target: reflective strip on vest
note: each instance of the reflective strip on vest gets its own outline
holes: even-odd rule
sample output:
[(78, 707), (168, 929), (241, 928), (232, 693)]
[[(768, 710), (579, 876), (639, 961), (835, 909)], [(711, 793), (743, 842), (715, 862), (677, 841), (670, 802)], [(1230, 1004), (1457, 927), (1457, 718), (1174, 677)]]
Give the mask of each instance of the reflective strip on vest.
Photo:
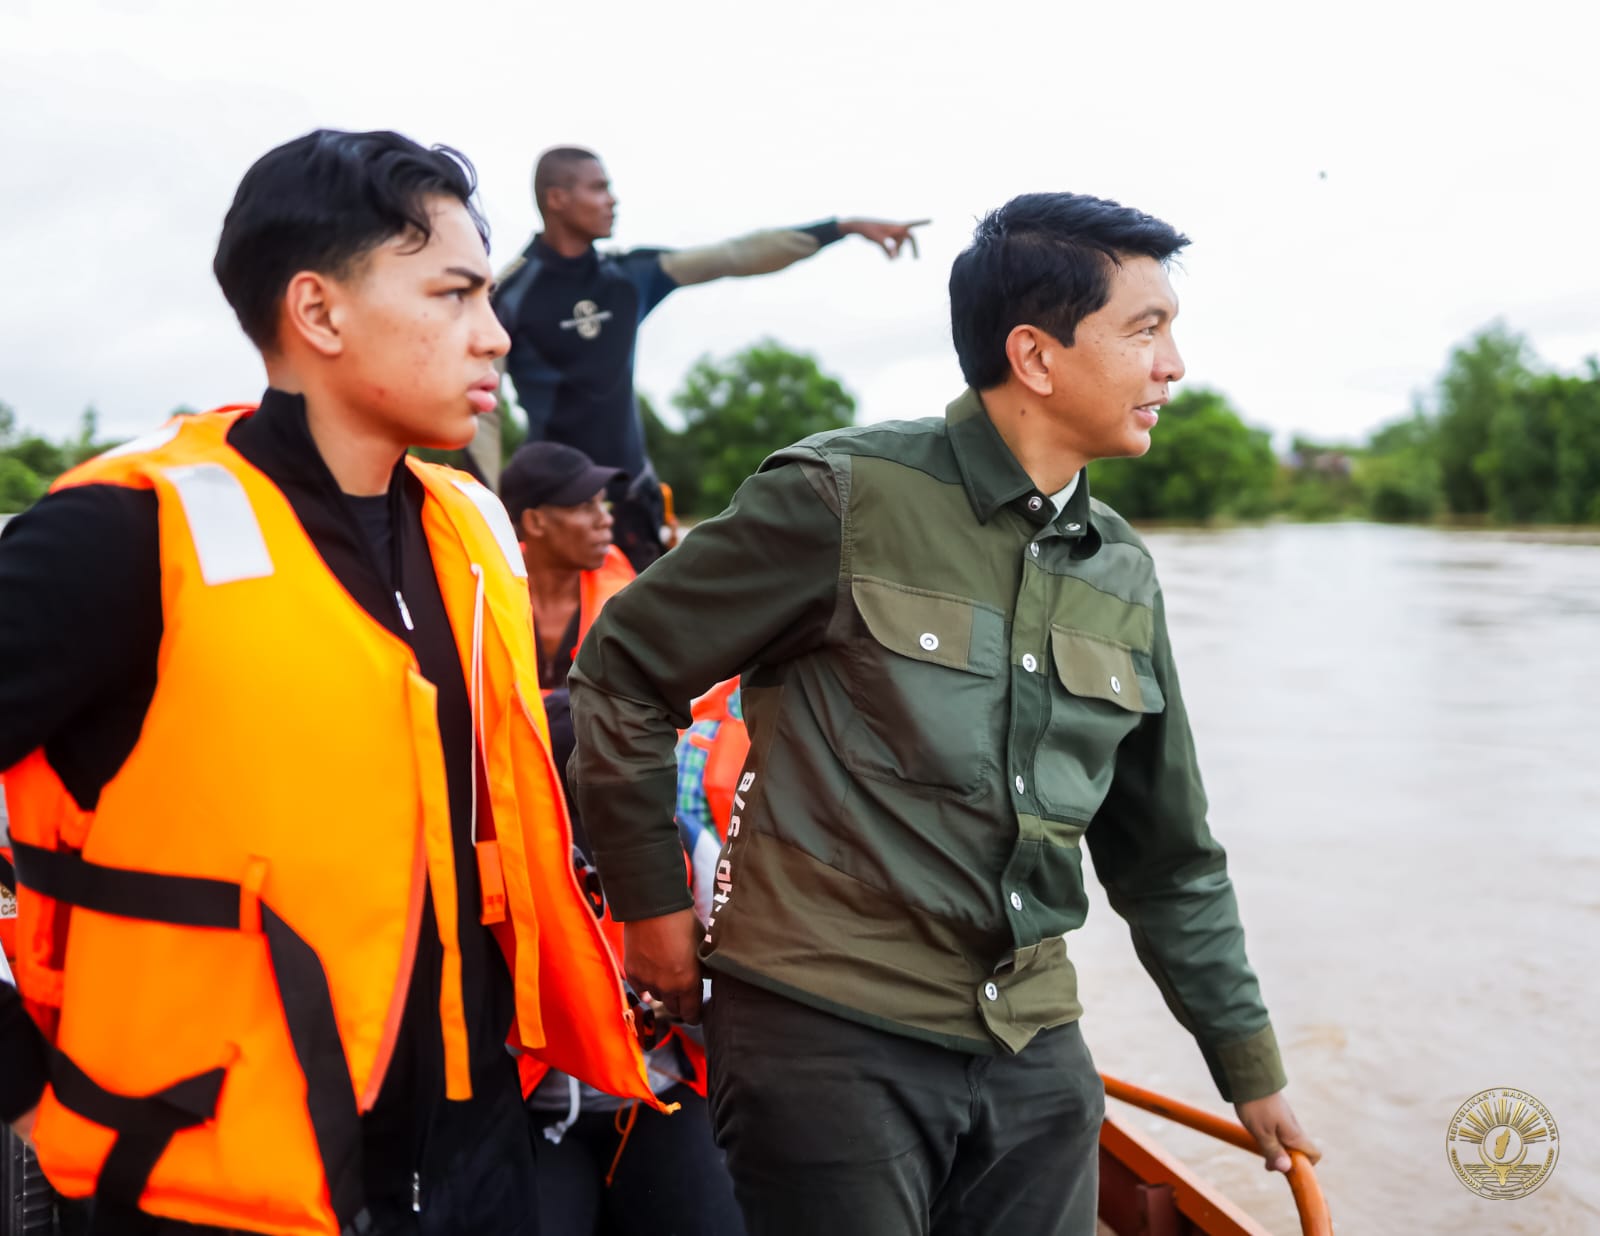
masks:
[(182, 429), (182, 421), (175, 421), (168, 425), (101, 453), (97, 458), (104, 459), (114, 458), (156, 450), (172, 441)]
[(527, 572), (516, 535), (503, 505), (497, 497), (476, 481), (465, 477), (451, 477), (452, 482), (458, 490), (471, 500), (488, 525), (512, 572), (517, 578), (527, 579)]
[(208, 586), (271, 576), (275, 570), (249, 497), (236, 477), (220, 464), (206, 463), (166, 469), (164, 474), (176, 489), (186, 516), (203, 578)]

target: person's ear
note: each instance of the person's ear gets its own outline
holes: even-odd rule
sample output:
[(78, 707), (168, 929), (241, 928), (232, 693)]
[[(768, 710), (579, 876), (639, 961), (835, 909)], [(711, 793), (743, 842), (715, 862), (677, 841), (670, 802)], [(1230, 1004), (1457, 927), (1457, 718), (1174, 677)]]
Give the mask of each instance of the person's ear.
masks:
[(1052, 353), (1061, 346), (1051, 335), (1039, 328), (1028, 324), (1022, 324), (1013, 328), (1006, 340), (1005, 351), (1012, 374), (1031, 393), (1042, 398), (1053, 394), (1054, 380), (1051, 370)]
[(311, 271), (301, 271), (292, 277), (286, 289), (280, 313), (279, 341), (291, 333), (317, 353), (330, 358), (341, 354), (344, 349), (344, 339), (339, 328), (346, 312), (343, 305), (344, 289), (325, 275)]
[(518, 523), (519, 538), (525, 542), (542, 538), (546, 532), (542, 512), (535, 508), (527, 508), (522, 511)]

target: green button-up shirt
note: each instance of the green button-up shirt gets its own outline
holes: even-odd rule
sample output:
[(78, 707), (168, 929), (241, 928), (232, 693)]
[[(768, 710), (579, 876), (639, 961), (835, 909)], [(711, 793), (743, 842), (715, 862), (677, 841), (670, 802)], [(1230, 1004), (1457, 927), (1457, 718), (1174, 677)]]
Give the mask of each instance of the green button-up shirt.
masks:
[(695, 697), (724, 678), (741, 673), (752, 748), (734, 807), (703, 955), (706, 964), (836, 1014), (967, 1052), (1021, 1051), (1037, 1032), (1082, 1014), (1064, 938), (1087, 914), (1080, 845), (1086, 839), (1113, 906), (1129, 922), (1138, 954), (1180, 1021), (1194, 1034), (1224, 1097), (1237, 1102), (1275, 1092), (1285, 1082), (1272, 1031), (1250, 966), (1223, 851), (1212, 835), (1152, 559), (1137, 535), (1081, 481), (1059, 514), (1011, 455), (976, 394), (969, 391), (941, 419), (873, 425), (820, 435), (774, 455), (717, 516), (607, 604), (580, 651), (569, 683), (578, 741), (572, 779), (614, 915), (625, 922), (691, 906), (674, 823), (674, 742)]

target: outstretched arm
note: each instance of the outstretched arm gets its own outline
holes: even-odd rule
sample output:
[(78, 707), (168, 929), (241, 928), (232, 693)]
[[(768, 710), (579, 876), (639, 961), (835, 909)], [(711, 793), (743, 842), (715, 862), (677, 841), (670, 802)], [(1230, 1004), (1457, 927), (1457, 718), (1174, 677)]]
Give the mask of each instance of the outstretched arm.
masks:
[(821, 249), (847, 235), (859, 235), (879, 245), (890, 259), (896, 257), (908, 245), (915, 256), (917, 251), (914, 229), (927, 224), (927, 220), (899, 223), (868, 219), (831, 220), (801, 228), (764, 230), (714, 244), (661, 253), (660, 268), (680, 287), (727, 277), (744, 277), (776, 272), (817, 253)]

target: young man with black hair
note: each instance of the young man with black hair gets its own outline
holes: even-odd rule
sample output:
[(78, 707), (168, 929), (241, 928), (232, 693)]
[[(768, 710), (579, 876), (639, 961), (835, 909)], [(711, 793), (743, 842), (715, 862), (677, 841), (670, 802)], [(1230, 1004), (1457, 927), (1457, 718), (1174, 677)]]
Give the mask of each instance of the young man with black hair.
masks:
[(908, 246), (916, 253), (914, 229), (926, 221), (901, 224), (867, 219), (830, 220), (804, 227), (767, 230), (713, 245), (681, 250), (637, 249), (616, 256), (600, 254), (593, 245), (612, 235), (617, 200), (599, 156), (581, 147), (559, 147), (543, 152), (536, 165), (532, 190), (545, 227), (502, 275), (494, 306), (513, 342), (506, 364), (527, 419), (530, 440), (552, 440), (582, 449), (599, 464), (624, 469), (632, 483), (613, 488), (618, 544), (639, 571), (661, 554), (662, 495), (647, 456), (633, 385), (636, 332), (646, 316), (675, 289), (725, 277), (769, 274), (801, 261), (846, 235), (859, 235), (879, 245), (891, 260)]
[(652, 1102), (613, 962), (571, 875), (562, 795), (549, 763), (517, 541), (495, 497), (467, 476), (408, 458), (409, 446), (460, 448), (495, 401), (495, 363), (509, 344), (491, 309), (487, 238), (466, 159), (392, 134), (317, 131), (268, 152), (246, 174), (223, 224), (213, 270), (264, 362), (269, 386), (259, 405), (181, 418), (68, 474), (0, 539), (0, 746), (20, 890), (18, 993), (0, 988), (0, 1116), (36, 1141), (40, 1162), (61, 1193), (91, 1200), (91, 1231), (116, 1234), (219, 1230), (313, 1235), (535, 1233), (533, 1154), (508, 1038), (556, 1067)]
[[(702, 962), (714, 978), (706, 1019), (713, 1117), (752, 1236), (911, 1236), (994, 1233), (1087, 1236), (1095, 1230), (1097, 1144), (1104, 1094), (1077, 1024), (1081, 1011), (1064, 938), (1086, 915), (1079, 846), (1084, 843), (1146, 966), (1275, 1171), (1289, 1168), (1288, 1147), (1316, 1154), (1281, 1093), (1286, 1079), (1245, 943), (1223, 851), (1212, 836), (1151, 555), (1127, 523), (1088, 492), (1092, 460), (1142, 455), (1182, 365), (1172, 334), (1177, 305), (1165, 265), (1188, 241), (1164, 222), (1092, 196), (1033, 193), (984, 218), (949, 280), (954, 343), (969, 388), (941, 418), (873, 425), (819, 435), (775, 454), (716, 517), (615, 600), (598, 619), (569, 679), (577, 738), (572, 778), (634, 979), (688, 1021), (701, 1015)], [(695, 918), (674, 825), (674, 741), (696, 695), (738, 672), (752, 747), (735, 796), (708, 924)]]

